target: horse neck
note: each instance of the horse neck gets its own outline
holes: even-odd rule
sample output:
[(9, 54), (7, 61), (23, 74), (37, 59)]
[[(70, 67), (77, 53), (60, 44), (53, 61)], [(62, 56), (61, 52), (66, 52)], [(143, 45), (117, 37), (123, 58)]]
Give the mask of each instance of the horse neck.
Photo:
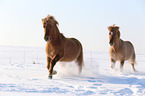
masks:
[(54, 33), (50, 35), (50, 42), (54, 43), (55, 42), (57, 41), (55, 40), (60, 40), (60, 37), (61, 33), (60, 33), (58, 28), (55, 24), (55, 27), (52, 33)]
[(116, 52), (118, 52), (119, 51), (121, 47), (120, 48), (121, 44), (121, 39), (120, 38), (114, 43), (113, 47)]

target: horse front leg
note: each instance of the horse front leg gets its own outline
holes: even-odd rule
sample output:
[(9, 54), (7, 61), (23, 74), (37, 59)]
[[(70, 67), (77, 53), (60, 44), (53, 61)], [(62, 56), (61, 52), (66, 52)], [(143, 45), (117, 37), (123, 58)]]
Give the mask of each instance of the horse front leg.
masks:
[(53, 71), (53, 69), (57, 61), (61, 60), (60, 59), (59, 55), (57, 55), (55, 56), (54, 57), (51, 61), (50, 64), (49, 73), (49, 77), (47, 78), (52, 79)]
[(115, 66), (116, 60), (115, 60), (111, 58), (111, 68), (113, 69)]
[(51, 59), (50, 57), (47, 57), (47, 68), (49, 71)]
[(124, 61), (121, 61), (120, 67), (121, 73), (123, 70)]

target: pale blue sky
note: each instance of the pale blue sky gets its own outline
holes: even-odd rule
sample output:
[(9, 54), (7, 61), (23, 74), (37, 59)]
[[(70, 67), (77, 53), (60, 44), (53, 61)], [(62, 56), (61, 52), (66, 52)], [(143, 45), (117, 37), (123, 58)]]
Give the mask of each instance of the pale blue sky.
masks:
[(120, 26), (121, 38), (124, 40), (128, 40), (132, 42), (135, 47), (137, 53), (145, 53), (145, 0), (2, 0), (0, 3), (0, 45), (25, 46), (36, 46), (45, 47), (46, 43), (43, 38), (44, 32), (42, 25), (41, 19), (45, 17), (49, 14), (54, 16), (59, 23), (59, 27), (60, 31), (67, 37), (74, 37), (80, 40), (85, 50), (108, 51), (109, 49), (108, 36), (108, 32), (107, 27), (114, 24)]

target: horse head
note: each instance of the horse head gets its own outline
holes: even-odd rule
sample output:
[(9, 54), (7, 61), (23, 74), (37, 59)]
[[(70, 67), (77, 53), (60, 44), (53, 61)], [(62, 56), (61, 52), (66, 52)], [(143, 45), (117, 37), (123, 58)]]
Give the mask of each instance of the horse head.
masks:
[(114, 46), (113, 45), (116, 41), (120, 39), (120, 34), (119, 27), (114, 25), (113, 26), (109, 26), (108, 28), (109, 32), (109, 42), (110, 46)]
[(50, 15), (49, 14), (46, 18), (42, 19), (42, 22), (44, 30), (44, 39), (47, 43), (50, 39), (51, 34), (53, 34), (53, 31), (55, 27), (53, 26), (55, 26), (59, 23), (54, 19), (54, 17)]

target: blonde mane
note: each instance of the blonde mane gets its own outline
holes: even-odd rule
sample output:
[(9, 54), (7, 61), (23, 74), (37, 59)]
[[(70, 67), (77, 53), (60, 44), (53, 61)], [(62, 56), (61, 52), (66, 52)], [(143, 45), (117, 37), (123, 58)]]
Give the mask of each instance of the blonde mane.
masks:
[(134, 66), (135, 62), (135, 52), (133, 44), (129, 41), (124, 41), (121, 39), (120, 38), (120, 34), (119, 27), (114, 24), (113, 26), (109, 26), (108, 28), (109, 32), (109, 41), (110, 47), (109, 52), (111, 61), (112, 65), (111, 63), (111, 68), (114, 68), (115, 66), (116, 61), (120, 61), (120, 66), (121, 72), (125, 61), (128, 60), (131, 64), (134, 72), (135, 70)]
[(117, 24), (112, 24), (114, 25), (107, 27), (110, 28), (118, 28), (120, 27), (115, 25)]

